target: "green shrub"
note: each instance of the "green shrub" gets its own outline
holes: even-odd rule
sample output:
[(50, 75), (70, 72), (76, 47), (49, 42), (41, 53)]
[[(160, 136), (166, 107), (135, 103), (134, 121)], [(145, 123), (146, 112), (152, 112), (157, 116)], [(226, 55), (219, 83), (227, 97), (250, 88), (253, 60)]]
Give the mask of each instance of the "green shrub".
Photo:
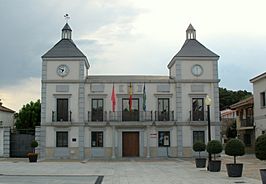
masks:
[(266, 134), (262, 134), (264, 135), (260, 135), (259, 138), (258, 136), (255, 142), (255, 154), (256, 158), (257, 158), (261, 160), (266, 160)]
[(236, 156), (243, 156), (245, 153), (245, 146), (243, 142), (241, 140), (237, 139), (231, 139), (226, 143), (225, 148), (225, 154), (229, 155), (230, 156), (234, 156), (234, 164), (236, 164)]
[(31, 143), (31, 147), (34, 148), (38, 147), (38, 142), (35, 140), (34, 139)]
[(199, 152), (199, 156), (200, 158), (200, 153), (201, 151), (205, 151), (206, 149), (206, 144), (202, 142), (195, 142), (193, 145), (193, 149), (195, 152)]
[(35, 153), (35, 148), (38, 147), (38, 142), (35, 140), (34, 139), (31, 143), (31, 147), (33, 148), (33, 153)]
[(221, 142), (217, 140), (212, 140), (208, 142), (207, 147), (207, 152), (211, 154), (214, 154), (214, 160), (216, 159), (215, 155), (221, 153), (223, 149)]

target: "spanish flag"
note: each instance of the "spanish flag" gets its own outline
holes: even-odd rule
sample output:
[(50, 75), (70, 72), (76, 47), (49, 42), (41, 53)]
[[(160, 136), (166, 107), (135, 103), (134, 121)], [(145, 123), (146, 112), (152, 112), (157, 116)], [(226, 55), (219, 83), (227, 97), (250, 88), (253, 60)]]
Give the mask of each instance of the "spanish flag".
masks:
[(132, 111), (132, 93), (133, 95), (132, 90), (133, 92), (132, 88), (132, 85), (130, 82), (129, 91), (129, 109), (131, 113)]

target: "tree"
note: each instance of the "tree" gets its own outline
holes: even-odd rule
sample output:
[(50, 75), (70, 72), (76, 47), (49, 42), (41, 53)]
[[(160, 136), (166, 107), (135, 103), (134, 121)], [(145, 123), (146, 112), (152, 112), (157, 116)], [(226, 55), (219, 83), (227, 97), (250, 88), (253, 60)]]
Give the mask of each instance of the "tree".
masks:
[(220, 106), (220, 110), (223, 110), (230, 107), (230, 105), (231, 105), (250, 96), (252, 95), (252, 93), (245, 90), (240, 90), (236, 91), (228, 90), (225, 88), (219, 88), (219, 96)]
[(15, 116), (15, 125), (17, 129), (34, 129), (35, 127), (40, 125), (41, 115), (41, 105), (40, 100), (35, 101), (37, 102), (31, 102), (23, 106)]
[(237, 137), (236, 122), (235, 122), (232, 124), (228, 127), (227, 126), (226, 132), (226, 136), (228, 139), (235, 138)]

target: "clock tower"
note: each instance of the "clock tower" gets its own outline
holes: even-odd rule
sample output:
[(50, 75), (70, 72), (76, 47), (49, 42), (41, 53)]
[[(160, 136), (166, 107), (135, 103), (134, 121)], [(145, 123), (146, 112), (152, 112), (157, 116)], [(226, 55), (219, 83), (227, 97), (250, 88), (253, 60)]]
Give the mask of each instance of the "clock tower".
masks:
[[(176, 83), (176, 117), (181, 126), (179, 126), (178, 135), (181, 139), (178, 140), (178, 151), (180, 156), (189, 150), (184, 150), (188, 143), (182, 139), (184, 134), (194, 136), (194, 132), (202, 132), (206, 139), (207, 137), (207, 126), (201, 126), (193, 122), (205, 120), (207, 108), (205, 103), (205, 99), (208, 95), (212, 99), (211, 110), (211, 117), (212, 133), (212, 139), (218, 139), (220, 135), (219, 121), (219, 92), (218, 85), (220, 80), (218, 78), (218, 62), (219, 56), (207, 48), (196, 39), (196, 31), (190, 23), (186, 31), (186, 39), (180, 50), (172, 59), (168, 65), (170, 78), (174, 79)], [(188, 132), (187, 124), (191, 125)]]
[[(41, 134), (45, 136), (41, 136), (41, 149), (40, 149), (42, 157), (50, 158), (50, 154), (46, 154), (49, 147), (56, 147), (54, 140), (58, 136), (69, 136), (71, 132), (77, 132), (82, 136), (83, 130), (82, 125), (84, 125), (85, 114), (84, 110), (85, 98), (85, 81), (88, 74), (89, 64), (86, 57), (75, 44), (72, 38), (72, 30), (67, 22), (62, 29), (61, 40), (56, 44), (42, 56), (42, 82), (41, 105)], [(82, 150), (76, 151), (77, 147), (83, 147), (83, 139), (78, 137), (73, 136), (75, 141), (69, 143), (70, 150), (64, 151), (65, 149), (59, 147), (53, 151), (53, 156), (60, 153), (60, 156), (68, 158), (71, 151), (75, 152), (74, 156), (82, 158), (83, 153)], [(74, 127), (69, 128), (70, 125)]]

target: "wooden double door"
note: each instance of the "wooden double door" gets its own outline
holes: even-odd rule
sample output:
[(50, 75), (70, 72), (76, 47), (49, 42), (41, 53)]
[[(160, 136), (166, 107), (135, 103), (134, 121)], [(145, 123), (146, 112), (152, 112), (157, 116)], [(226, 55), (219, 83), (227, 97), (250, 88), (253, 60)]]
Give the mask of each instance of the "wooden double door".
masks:
[(122, 135), (122, 156), (125, 157), (139, 157), (139, 132), (123, 132)]

